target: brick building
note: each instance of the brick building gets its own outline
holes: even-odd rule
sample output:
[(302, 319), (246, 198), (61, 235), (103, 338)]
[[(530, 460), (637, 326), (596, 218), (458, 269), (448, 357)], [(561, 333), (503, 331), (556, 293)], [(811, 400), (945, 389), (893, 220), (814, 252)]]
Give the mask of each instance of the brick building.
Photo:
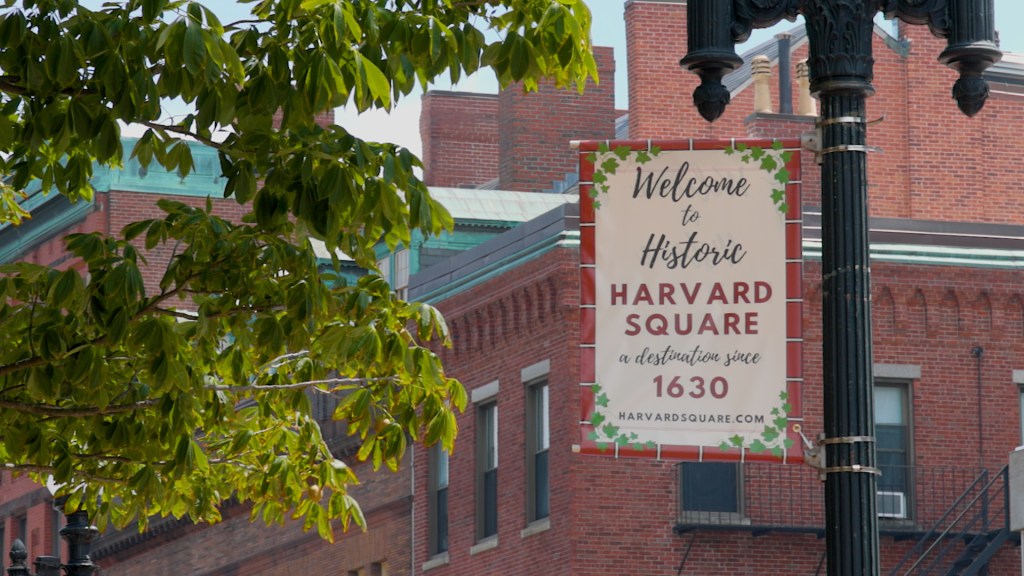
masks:
[[(465, 574), (822, 574), (824, 553), (822, 487), (815, 470), (806, 465), (689, 463), (580, 455), (580, 370), (578, 208), (570, 204), (464, 254), (449, 267), (423, 270), (411, 278), (409, 295), (436, 303), (445, 314), (458, 342), (444, 359), (470, 391), (472, 404), (460, 421), (460, 448), (450, 455), (419, 452), (415, 523), (417, 568), (430, 575)], [(1020, 574), (1018, 548), (1003, 524), (1006, 489), (1002, 472), (1008, 453), (1021, 443), (1021, 386), (1024, 379), (1024, 319), (1018, 259), (1024, 246), (1024, 221), (1013, 156), (1023, 113), (1021, 61), (1011, 55), (988, 74), (994, 92), (982, 114), (972, 120), (961, 116), (948, 95), (955, 76), (934, 61), (944, 44), (922, 27), (903, 27), (897, 34), (876, 26), (874, 41), (876, 95), (869, 99), (869, 143), (883, 152), (871, 156), (869, 179), (873, 273), (873, 330), (879, 460), (885, 471), (878, 495), (883, 572), (907, 567), (921, 557), (946, 571), (957, 563), (993, 574)], [(678, 72), (678, 58), (686, 52), (685, 2), (634, 0), (625, 4), (630, 108), (606, 138), (653, 139), (756, 137), (797, 137), (814, 129), (814, 116), (755, 111), (750, 56), (764, 52), (778, 78), (779, 47), (771, 43), (747, 55), (745, 67), (725, 79), (734, 100), (722, 118), (709, 126), (688, 101), (697, 78)], [(809, 151), (799, 176), (804, 192), (804, 429), (812, 439), (822, 430), (820, 271), (820, 175)], [(528, 136), (482, 122), (475, 137), (496, 131), (502, 144), (499, 165), (534, 156), (538, 134), (560, 129), (545, 123)], [(467, 95), (434, 92), (425, 101), (426, 127), (450, 125), (442, 116), (459, 101), (475, 110)], [(553, 112), (544, 99), (510, 93), (499, 96), (498, 117), (506, 97), (546, 107), (535, 115), (591, 128), (593, 123)], [(788, 39), (793, 63), (807, 57), (806, 36), (796, 28)], [(930, 531), (945, 531), (982, 537), (974, 549)], [(496, 186), (536, 189), (500, 170)], [(591, 118), (600, 101), (583, 99), (581, 117)], [(425, 155), (437, 154), (437, 140), (425, 132)], [(550, 143), (567, 160), (574, 154), (563, 141)], [(473, 167), (491, 159), (460, 156), (459, 162)], [(793, 94), (801, 94), (796, 73), (787, 72)], [(565, 188), (548, 173), (549, 193)], [(773, 81), (771, 97), (778, 108), (779, 90)], [(428, 182), (445, 177), (428, 169)], [(573, 139), (594, 139), (580, 130)]]
[[(426, 93), (421, 121), (426, 180), (457, 217), (456, 234), (414, 243), (392, 280), (414, 298), (438, 305), (453, 332), (454, 348), (441, 352), (451, 374), (463, 381), (470, 395), (455, 453), (412, 449), (399, 474), (369, 475), (356, 493), (371, 525), (368, 533), (349, 533), (330, 546), (293, 526), (269, 529), (249, 524), (245, 507), (228, 505), (224, 523), (211, 527), (171, 521), (154, 522), (147, 534), (113, 533), (99, 540), (94, 556), (106, 573), (277, 574), (300, 573), (474, 575), (494, 574), (803, 575), (823, 574), (822, 488), (815, 470), (803, 464), (715, 464), (579, 455), (573, 448), (580, 443), (579, 217), (573, 139), (795, 137), (814, 128), (813, 116), (754, 111), (750, 58), (761, 52), (799, 95), (797, 74), (778, 71), (779, 48), (771, 42), (747, 54), (745, 67), (725, 79), (734, 99), (723, 117), (711, 126), (699, 118), (688, 97), (698, 80), (677, 67), (686, 49), (686, 2), (631, 0), (625, 3), (630, 110), (615, 111), (612, 54), (599, 49), (602, 83), (581, 96), (544, 86), (538, 95), (509, 90), (496, 96), (447, 92)], [(883, 570), (922, 555), (918, 542), (941, 544), (927, 559), (947, 566), (980, 558), (992, 575), (1020, 574), (1019, 549), (1002, 529), (1006, 487), (1000, 472), (1021, 438), (1024, 376), (1024, 195), (1019, 193), (1015, 159), (1024, 135), (1024, 61), (1009, 57), (987, 74), (994, 93), (976, 119), (963, 118), (949, 96), (954, 74), (934, 61), (944, 45), (923, 27), (903, 27), (896, 35), (878, 26), (874, 38), (876, 95), (869, 99), (869, 143), (883, 151), (871, 156), (869, 176), (876, 411), (881, 461), (890, 472), (880, 483), (879, 503)], [(145, 193), (188, 194), (183, 190), (153, 189), (154, 175), (132, 181), (131, 166), (98, 196), (90, 211), (52, 204), (48, 230), (21, 228), (18, 246), (36, 261), (65, 266), (57, 232), (121, 228), (115, 218), (138, 219)], [(822, 431), (819, 175), (809, 152), (798, 177), (804, 190), (804, 414), (808, 437)], [(17, 536), (28, 541), (30, 557), (51, 550), (56, 521), (39, 489), (5, 477), (0, 502), (5, 547)], [(967, 556), (961, 539), (937, 539), (928, 533), (948, 511), (964, 519), (952, 532), (989, 537)], [(791, 61), (799, 62), (808, 52), (802, 30), (792, 31)], [(989, 506), (985, 523), (970, 524), (982, 504)], [(0, 252), (0, 261), (20, 255)]]

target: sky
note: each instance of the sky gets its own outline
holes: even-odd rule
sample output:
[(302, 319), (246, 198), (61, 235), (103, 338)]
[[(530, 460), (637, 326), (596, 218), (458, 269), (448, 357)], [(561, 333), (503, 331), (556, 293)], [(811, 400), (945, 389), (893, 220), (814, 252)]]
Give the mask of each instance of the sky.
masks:
[[(394, 142), (407, 147), (418, 155), (422, 151), (419, 134), (420, 95), (415, 93), (400, 101), (391, 112), (375, 111), (359, 115), (347, 110), (339, 110), (337, 122), (362, 139)], [(587, 0), (593, 15), (592, 33), (593, 45), (612, 46), (615, 52), (616, 65), (616, 108), (623, 109), (628, 108), (625, 29), (623, 20), (624, 0)], [(1024, 3), (1020, 0), (995, 0), (996, 27), (1000, 34), (1001, 49), (1006, 52), (1024, 55)], [(438, 89), (491, 93), (497, 93), (497, 83), (488, 71), (482, 71), (454, 86), (440, 83), (434, 87)], [(772, 35), (797, 25), (784, 20), (774, 28), (755, 31), (750, 40), (737, 46), (736, 51), (741, 54), (750, 48), (769, 39)]]

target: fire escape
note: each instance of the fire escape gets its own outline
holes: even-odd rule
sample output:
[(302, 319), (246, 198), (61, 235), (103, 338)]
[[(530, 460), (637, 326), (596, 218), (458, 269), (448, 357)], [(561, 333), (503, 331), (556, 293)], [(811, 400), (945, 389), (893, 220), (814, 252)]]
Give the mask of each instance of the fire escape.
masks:
[[(900, 479), (894, 484), (880, 483), (876, 498), (881, 548), (894, 547), (904, 551), (896, 565), (883, 566), (883, 573), (892, 576), (989, 576), (988, 566), (995, 554), (1006, 545), (1020, 544), (1019, 535), (1010, 530), (1008, 467), (995, 472), (984, 469), (913, 466), (889, 471), (891, 477)], [(816, 534), (821, 539), (825, 535), (822, 490), (816, 471), (806, 466), (760, 463), (697, 465), (683, 463), (678, 466), (679, 497), (675, 533), (682, 535), (699, 531), (743, 531), (758, 536), (774, 533)], [(696, 490), (702, 473), (715, 475), (715, 498), (709, 501), (704, 495), (687, 496), (687, 490)], [(685, 574), (686, 554), (679, 565), (679, 574)], [(736, 489), (734, 498), (730, 490), (722, 490), (730, 481)], [(825, 574), (822, 562), (814, 576)]]

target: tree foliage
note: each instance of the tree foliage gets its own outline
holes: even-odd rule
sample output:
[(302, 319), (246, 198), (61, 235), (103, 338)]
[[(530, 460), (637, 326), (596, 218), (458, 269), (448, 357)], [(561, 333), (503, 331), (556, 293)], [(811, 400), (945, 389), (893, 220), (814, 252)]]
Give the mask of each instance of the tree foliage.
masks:
[[(164, 514), (216, 521), (219, 503), (230, 496), (253, 503), (253, 514), (273, 523), (292, 515), (330, 539), (332, 520), (364, 522), (346, 487), (357, 481), (351, 467), (331, 453), (310, 413), (310, 395), (330, 395), (340, 399), (335, 415), (361, 443), (357, 456), (395, 469), (409, 440), (452, 446), (456, 433), (454, 412), (467, 402), (461, 384), (447, 376), (427, 340), (448, 341), (444, 321), (433, 307), (401, 301), (377, 273), (349, 283), (338, 273), (342, 257), (373, 271), (376, 245), (407, 245), (414, 230), (433, 235), (451, 227), (451, 218), (416, 175), (420, 160), (398, 145), (361, 140), (337, 125), (320, 125), (316, 119), (336, 107), (389, 108), (400, 98), (444, 75), (453, 81), (488, 66), (503, 84), (520, 80), (529, 89), (542, 75), (578, 87), (597, 74), (589, 43), (589, 11), (580, 0), (249, 0), (250, 16), (226, 23), (211, 6), (180, 0), (134, 0), (87, 6), (72, 0), (6, 0), (0, 20), (0, 223), (27, 218), (17, 202), (34, 182), (74, 200), (91, 198), (94, 165), (119, 165), (127, 154), (187, 176), (194, 166), (187, 138), (217, 149), (226, 194), (252, 210), (238, 223), (218, 217), (209, 200), (204, 208), (161, 199), (162, 218), (134, 222), (114, 237), (81, 233), (65, 240), (76, 263), (63, 271), (21, 262), (0, 267), (0, 460), (11, 469), (54, 480), (101, 524)], [(143, 281), (147, 251), (163, 246), (174, 250), (155, 290)], [(146, 127), (132, 150), (122, 149), (121, 125)], [(308, 238), (319, 238), (336, 255), (329, 266), (318, 261)], [(165, 115), (171, 102), (187, 111), (171, 119)]]

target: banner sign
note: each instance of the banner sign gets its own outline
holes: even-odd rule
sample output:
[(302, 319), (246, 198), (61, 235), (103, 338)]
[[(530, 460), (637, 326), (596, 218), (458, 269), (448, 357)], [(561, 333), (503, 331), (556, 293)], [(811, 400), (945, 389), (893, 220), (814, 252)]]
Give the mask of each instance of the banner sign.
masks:
[(802, 286), (799, 142), (751, 141), (581, 142), (581, 452), (688, 460), (801, 460)]

